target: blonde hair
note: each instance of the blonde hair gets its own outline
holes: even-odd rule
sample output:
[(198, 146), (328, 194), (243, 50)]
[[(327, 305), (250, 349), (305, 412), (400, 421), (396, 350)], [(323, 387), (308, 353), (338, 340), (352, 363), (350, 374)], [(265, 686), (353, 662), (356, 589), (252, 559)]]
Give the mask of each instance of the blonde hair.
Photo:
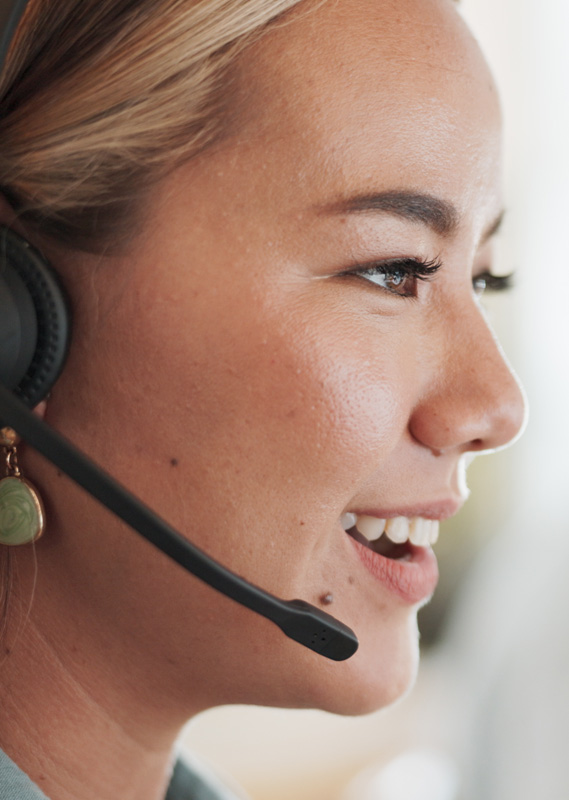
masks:
[(4, 193), (21, 219), (72, 247), (94, 250), (125, 237), (149, 188), (171, 169), (199, 153), (225, 135), (230, 124), (231, 90), (231, 66), (238, 54), (274, 20), (301, 0), (31, 0), (13, 43), (0, 85), (0, 191)]

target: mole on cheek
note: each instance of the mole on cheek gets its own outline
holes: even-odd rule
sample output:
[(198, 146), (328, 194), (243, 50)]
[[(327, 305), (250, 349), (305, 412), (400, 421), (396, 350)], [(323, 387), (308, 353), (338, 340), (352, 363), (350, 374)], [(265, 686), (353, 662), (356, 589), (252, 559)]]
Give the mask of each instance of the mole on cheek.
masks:
[(324, 594), (320, 596), (320, 601), (322, 605), (330, 605), (333, 603), (334, 599), (333, 594), (330, 592)]
[(179, 462), (177, 458), (171, 458), (170, 461), (170, 465), (173, 467), (177, 467)]

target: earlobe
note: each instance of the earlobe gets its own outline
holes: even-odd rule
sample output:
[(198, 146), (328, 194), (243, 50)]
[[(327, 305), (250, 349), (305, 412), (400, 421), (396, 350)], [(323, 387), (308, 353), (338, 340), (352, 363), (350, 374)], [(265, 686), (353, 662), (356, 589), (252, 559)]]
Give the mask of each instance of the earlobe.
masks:
[(16, 392), (29, 407), (35, 407), (46, 396), (57, 379), (64, 365), (68, 349), (70, 330), (70, 312), (67, 297), (59, 278), (43, 256), (23, 238), (4, 225), (0, 230), (0, 381), (8, 388)]

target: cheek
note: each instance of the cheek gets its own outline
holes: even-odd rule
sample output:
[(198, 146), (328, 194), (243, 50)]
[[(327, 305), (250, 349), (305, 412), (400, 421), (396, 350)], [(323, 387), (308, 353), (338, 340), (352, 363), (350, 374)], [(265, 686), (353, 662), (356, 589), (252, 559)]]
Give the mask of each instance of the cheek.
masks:
[[(360, 326), (329, 310), (306, 309), (308, 303), (290, 304), (288, 309), (263, 303), (240, 292), (240, 304), (217, 297), (209, 303), (198, 302), (188, 321), (170, 314), (156, 321), (155, 334), (144, 347), (153, 366), (153, 380), (161, 384), (162, 416), (171, 428), (169, 439), (192, 449), (193, 458), (218, 470), (220, 464), (233, 465), (233, 476), (241, 475), (268, 485), (279, 482), (280, 489), (302, 478), (305, 492), (325, 481), (330, 491), (349, 487), (346, 476), (356, 476), (372, 468), (396, 446), (406, 426), (412, 382), (409, 365), (413, 359), (402, 355), (402, 340), (388, 331), (372, 340), (360, 334)], [(180, 440), (180, 430), (187, 434)]]
[(331, 334), (327, 327), (290, 326), (294, 333), (282, 331), (272, 318), (250, 325), (246, 336), (218, 338), (216, 354), (203, 370), (201, 382), (204, 404), (194, 408), (192, 444), (198, 499), (193, 507), (215, 508), (216, 530), (228, 531), (222, 543), (213, 531), (204, 546), (227, 561), (229, 551), (234, 567), (277, 592), (307, 597), (306, 584), (328, 587), (331, 565), (337, 565), (343, 546), (335, 526), (342, 512), (365, 483), (388, 463), (407, 425), (402, 398), (404, 378), (397, 368), (397, 360), (369, 359), (369, 347), (360, 352), (347, 337)]
[(401, 389), (399, 377), (383, 364), (371, 364), (357, 352), (334, 339), (330, 340), (320, 339), (307, 353), (296, 351), (289, 355), (300, 380), (296, 394), (294, 413), (295, 426), (286, 434), (308, 447), (321, 473), (329, 466), (336, 471), (336, 477), (343, 482), (344, 491), (349, 487), (348, 475), (355, 479), (378, 465), (378, 461), (385, 459), (398, 441), (401, 425)]
[[(367, 341), (359, 343), (350, 330), (328, 320), (308, 315), (289, 319), (285, 329), (273, 318), (264, 319), (244, 337), (232, 342), (224, 373), (214, 380), (220, 387), (229, 382), (229, 391), (221, 391), (221, 402), (229, 401), (231, 407), (228, 413), (242, 433), (238, 446), (254, 444), (254, 458), (258, 465), (269, 462), (271, 476), (280, 479), (281, 492), (287, 484), (300, 488), (306, 498), (311, 492), (327, 503), (330, 497), (349, 494), (362, 476), (374, 471), (398, 444), (406, 425), (410, 380), (399, 367), (400, 361), (387, 340), (372, 348)], [(238, 365), (239, 380), (235, 384), (227, 363)], [(271, 479), (265, 473), (258, 476), (266, 482)]]

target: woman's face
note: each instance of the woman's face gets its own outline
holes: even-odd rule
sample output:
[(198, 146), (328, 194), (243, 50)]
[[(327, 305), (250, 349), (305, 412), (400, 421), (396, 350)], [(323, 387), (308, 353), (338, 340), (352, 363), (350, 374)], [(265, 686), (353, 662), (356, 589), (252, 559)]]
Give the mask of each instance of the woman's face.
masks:
[[(303, 4), (241, 58), (229, 136), (206, 154), (173, 173), (153, 196), (145, 232), (125, 258), (62, 265), (74, 301), (76, 333), (69, 366), (51, 401), (47, 417), (202, 548), (253, 582), (284, 598), (300, 597), (324, 608), (357, 631), (361, 649), (347, 663), (331, 663), (285, 638), (277, 628), (189, 577), (126, 529), (116, 532), (112, 518), (65, 483), (60, 506), (61, 532), (56, 569), (74, 570), (72, 618), (84, 619), (87, 612), (120, 654), (122, 646), (135, 674), (160, 670), (160, 687), (199, 705), (228, 701), (317, 706), (345, 713), (368, 711), (395, 698), (407, 687), (416, 669), (416, 610), (434, 589), (436, 570), (428, 547), (398, 560), (372, 554), (343, 530), (340, 520), (346, 511), (373, 516), (442, 519), (457, 511), (464, 499), (460, 463), (465, 453), (503, 446), (519, 431), (524, 413), (520, 392), (488, 328), (472, 280), (492, 267), (492, 235), (500, 215), (500, 114), (494, 85), (480, 54), (450, 0), (338, 0), (313, 9)], [(426, 280), (413, 278), (412, 269), (441, 264)]]

